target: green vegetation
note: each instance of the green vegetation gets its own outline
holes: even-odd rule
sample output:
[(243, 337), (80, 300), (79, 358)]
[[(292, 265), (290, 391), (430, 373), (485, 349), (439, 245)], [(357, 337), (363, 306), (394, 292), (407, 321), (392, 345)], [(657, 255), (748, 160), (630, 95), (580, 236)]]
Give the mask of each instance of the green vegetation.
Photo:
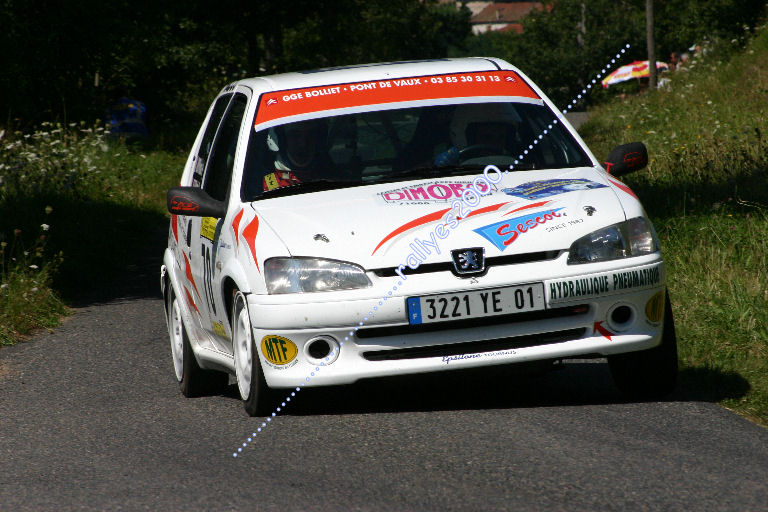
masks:
[(677, 329), (683, 380), (698, 392), (764, 424), (768, 424), (768, 139), (768, 72), (763, 65), (768, 59), (768, 29), (760, 29), (744, 50), (729, 59), (727, 48), (715, 48), (674, 74), (669, 89), (613, 101), (593, 110), (591, 120), (581, 128), (582, 135), (598, 156), (604, 156), (616, 144), (641, 140), (648, 146), (651, 161), (648, 169), (625, 179), (642, 200), (659, 233), (666, 260)]
[(136, 259), (138, 251), (143, 251), (148, 239), (167, 227), (164, 190), (176, 184), (184, 162), (184, 156), (163, 151), (143, 152), (141, 147), (110, 139), (103, 129), (74, 124), (66, 126), (43, 123), (41, 129), (29, 134), (0, 132), (0, 271), (0, 344), (10, 343), (37, 327), (52, 327), (66, 310), (60, 297), (66, 301), (102, 285)]
[[(574, 92), (582, 89), (609, 61), (619, 50), (631, 44), (620, 63), (624, 64), (637, 60), (647, 60), (645, 21), (645, 0), (557, 0), (548, 2), (545, 11), (532, 11), (521, 23), (524, 32), (489, 32), (468, 39), (463, 49), (454, 48), (455, 55), (490, 55), (506, 59), (531, 77), (557, 105), (573, 100)], [(655, 32), (657, 61), (668, 61), (671, 53), (685, 51), (693, 44), (738, 38), (752, 29), (765, 9), (765, 0), (666, 0), (655, 2)], [(595, 90), (587, 97), (587, 104), (598, 102), (614, 94), (615, 88), (609, 91)], [(633, 81), (618, 88), (635, 85)]]
[[(162, 238), (167, 225), (164, 191), (176, 182), (184, 163), (184, 151), (176, 149), (189, 144), (215, 91), (236, 78), (285, 71), (377, 61), (485, 54), (505, 58), (529, 74), (557, 102), (567, 102), (626, 42), (632, 45), (625, 59), (646, 59), (642, 0), (560, 0), (523, 20), (524, 35), (508, 32), (469, 36), (468, 11), (428, 0), (298, 0), (291, 2), (126, 2), (84, 1), (65, 6), (49, 1), (0, 0), (0, 41), (6, 49), (0, 81), (0, 345), (15, 342), (35, 328), (54, 326), (65, 309), (63, 303), (124, 273), (154, 237)], [(600, 157), (618, 143), (642, 140), (650, 148), (650, 168), (627, 179), (653, 218), (664, 248), (679, 337), (683, 380), (703, 399), (714, 400), (768, 425), (768, 70), (768, 31), (760, 30), (750, 39), (753, 25), (766, 8), (764, 0), (670, 0), (656, 5), (657, 54), (662, 61), (673, 51), (710, 40), (709, 53), (673, 75), (669, 89), (612, 100), (615, 90), (632, 91), (632, 85), (591, 92), (590, 101), (603, 101), (581, 133)], [(147, 103), (151, 141), (142, 145), (110, 139), (100, 127), (69, 123), (70, 119), (99, 119), (120, 90)]]

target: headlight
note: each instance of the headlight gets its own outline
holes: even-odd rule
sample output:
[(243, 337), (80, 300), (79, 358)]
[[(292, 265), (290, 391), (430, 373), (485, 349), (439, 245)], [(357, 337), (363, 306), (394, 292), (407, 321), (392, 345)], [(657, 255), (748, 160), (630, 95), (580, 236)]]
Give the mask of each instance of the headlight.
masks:
[(268, 294), (305, 293), (357, 289), (372, 286), (370, 281), (361, 267), (355, 264), (339, 261), (306, 257), (286, 258), (281, 257), (268, 259), (265, 263), (265, 275)]
[(637, 217), (593, 232), (575, 241), (571, 246), (569, 250), (568, 264), (592, 263), (597, 262), (650, 254), (659, 250), (657, 241), (651, 224), (645, 217)]

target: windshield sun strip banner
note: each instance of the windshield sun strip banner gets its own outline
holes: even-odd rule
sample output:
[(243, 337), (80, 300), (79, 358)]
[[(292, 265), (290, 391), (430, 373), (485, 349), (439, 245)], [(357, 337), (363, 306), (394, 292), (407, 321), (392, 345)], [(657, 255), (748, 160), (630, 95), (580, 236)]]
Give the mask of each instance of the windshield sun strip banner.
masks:
[(497, 71), (458, 73), (372, 81), (321, 86), (270, 92), (261, 95), (254, 124), (256, 129), (263, 129), (281, 119), (316, 112), (351, 108), (372, 105), (453, 98), (488, 97), (511, 97), (541, 99), (536, 93), (515, 71)]

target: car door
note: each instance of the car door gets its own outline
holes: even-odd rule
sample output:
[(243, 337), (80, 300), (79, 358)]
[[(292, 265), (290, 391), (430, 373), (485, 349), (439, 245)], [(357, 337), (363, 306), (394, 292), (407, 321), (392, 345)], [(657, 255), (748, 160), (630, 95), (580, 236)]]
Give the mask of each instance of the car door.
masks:
[[(208, 217), (189, 217), (190, 265), (200, 304), (199, 310), (202, 328), (211, 335), (211, 340), (219, 350), (230, 352), (230, 344), (225, 323), (227, 318), (222, 297), (217, 292), (220, 288), (221, 265), (217, 265), (221, 245), (231, 247), (232, 241), (226, 242), (220, 240), (225, 218), (219, 219)], [(240, 92), (236, 92), (229, 98), (224, 112), (212, 138), (206, 139), (208, 128), (200, 146), (193, 176), (193, 186), (201, 186), (213, 199), (228, 203), (230, 187), (239, 137), (249, 97)]]

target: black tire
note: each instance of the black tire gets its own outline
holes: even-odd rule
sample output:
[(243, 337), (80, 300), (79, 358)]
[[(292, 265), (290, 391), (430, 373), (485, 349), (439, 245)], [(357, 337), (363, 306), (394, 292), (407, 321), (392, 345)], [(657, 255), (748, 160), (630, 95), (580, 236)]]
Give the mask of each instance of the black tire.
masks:
[(664, 323), (661, 343), (657, 347), (647, 350), (609, 356), (608, 361), (613, 378), (616, 385), (625, 397), (635, 400), (649, 400), (662, 398), (672, 392), (676, 385), (678, 370), (677, 343), (669, 293), (667, 291), (665, 299)]
[[(179, 387), (183, 395), (189, 398), (223, 393), (228, 385), (228, 374), (216, 371), (202, 369), (197, 362), (182, 318), (177, 318), (182, 340), (182, 375), (179, 381)], [(174, 320), (172, 316), (174, 312), (174, 302), (178, 300), (172, 287), (169, 283), (170, 290), (168, 296), (168, 320), (169, 332), (173, 342), (173, 330)]]
[[(267, 385), (258, 354), (258, 345), (252, 336), (252, 330), (249, 316), (247, 311), (245, 295), (236, 290), (233, 302), (232, 313), (233, 351), (235, 355), (236, 372), (240, 369), (239, 362), (239, 354), (245, 353), (241, 347), (238, 351), (238, 344), (243, 341), (250, 345), (250, 382), (248, 386), (248, 397), (243, 399), (244, 408), (250, 416), (264, 416), (270, 413), (275, 401), (274, 391)], [(242, 398), (243, 392), (240, 388), (240, 383), (238, 379), (238, 389)]]

